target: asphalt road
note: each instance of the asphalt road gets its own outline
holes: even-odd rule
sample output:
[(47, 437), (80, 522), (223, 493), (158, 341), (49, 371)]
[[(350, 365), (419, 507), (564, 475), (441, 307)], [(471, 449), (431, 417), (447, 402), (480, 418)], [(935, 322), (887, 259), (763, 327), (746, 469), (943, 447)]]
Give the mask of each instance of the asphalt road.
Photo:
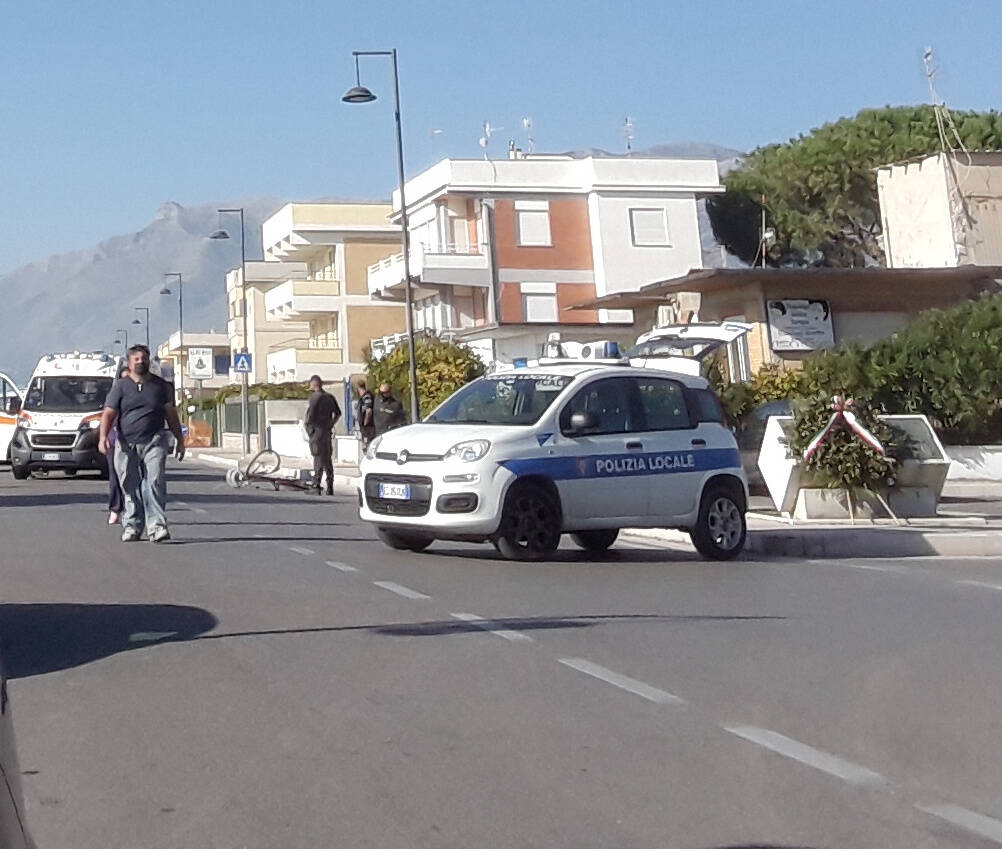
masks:
[(562, 548), (552, 563), (514, 564), (497, 560), (491, 547), (442, 543), (422, 555), (389, 551), (355, 517), (353, 494), (323, 500), (298, 493), (227, 489), (218, 472), (187, 465), (170, 472), (172, 545), (123, 544), (105, 523), (103, 483), (81, 478), (0, 482), (0, 621), (31, 828), (41, 849), (181, 848), (472, 847), (600, 849), (686, 847), (983, 847), (1002, 843), (1002, 560), (700, 562), (690, 550), (624, 538), (605, 559)]

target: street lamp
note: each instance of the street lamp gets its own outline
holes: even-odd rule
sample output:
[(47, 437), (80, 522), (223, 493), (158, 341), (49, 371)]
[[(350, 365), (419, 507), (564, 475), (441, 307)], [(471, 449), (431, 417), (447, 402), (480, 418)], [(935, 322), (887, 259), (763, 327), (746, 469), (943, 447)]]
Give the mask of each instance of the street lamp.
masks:
[[(246, 293), (246, 261), (244, 223), (244, 208), (224, 208), (216, 210), (220, 214), (234, 214), (239, 213), (240, 219), (241, 273), (241, 308), (243, 327), (243, 338), (242, 353), (248, 353), (248, 323)], [(241, 372), (241, 417), (242, 447), (244, 455), (248, 455), (250, 451), (248, 384), (248, 372)], [(224, 229), (218, 229), (208, 237), (214, 240), (225, 240), (230, 238), (229, 233)]]
[(401, 216), (401, 235), (404, 271), (404, 285), (406, 320), (406, 331), (408, 344), (411, 421), (415, 423), (419, 421), (415, 344), (413, 325), (411, 279), (409, 263), (409, 241), (407, 207), (405, 195), (405, 175), (403, 154), (397, 53), (395, 48), (391, 50), (373, 51), (352, 51), (356, 67), (356, 85), (349, 89), (341, 99), (348, 104), (368, 103), (376, 100), (376, 95), (369, 89), (361, 85), (359, 74), (359, 56), (391, 56), (393, 70), (395, 103), (395, 121)]
[(150, 342), (149, 317), (149, 307), (135, 307), (135, 311), (143, 311), (145, 314), (145, 322), (139, 320), (138, 317), (133, 319), (131, 323), (133, 325), (145, 325), (146, 346), (149, 350)]
[[(124, 348), (127, 353), (128, 349), (128, 329), (116, 329), (116, 334), (121, 334), (124, 341)], [(116, 339), (114, 344), (119, 344), (120, 340)]]
[[(184, 391), (184, 369), (182, 362), (184, 355), (183, 324), (183, 284), (181, 272), (169, 272), (162, 275), (166, 278), (177, 277), (179, 316), (179, 353), (177, 363), (177, 378), (182, 411), (181, 415), (183, 420), (186, 412), (186, 407)], [(160, 291), (160, 295), (171, 295), (173, 291), (165, 284)], [(168, 337), (168, 354), (170, 348)]]

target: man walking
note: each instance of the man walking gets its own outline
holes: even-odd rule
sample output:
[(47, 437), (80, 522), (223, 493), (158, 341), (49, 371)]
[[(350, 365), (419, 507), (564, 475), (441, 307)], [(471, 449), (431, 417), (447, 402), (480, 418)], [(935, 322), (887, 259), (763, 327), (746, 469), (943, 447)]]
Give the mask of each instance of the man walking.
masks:
[(313, 487), (316, 494), (320, 495), (322, 475), (326, 473), (326, 495), (334, 495), (333, 449), (332, 440), (334, 426), (341, 416), (341, 410), (335, 398), (324, 390), (322, 379), (317, 375), (313, 375), (309, 382), (311, 393), (305, 419), (305, 425), (314, 462), (314, 474)]
[(405, 425), (407, 421), (405, 412), (402, 403), (393, 396), (390, 384), (385, 382), (379, 386), (379, 396), (374, 408), (374, 422), (376, 435), (382, 435), (388, 431)]
[(369, 443), (376, 435), (374, 420), (374, 397), (372, 392), (368, 390), (365, 379), (360, 379), (355, 386), (359, 397), (358, 404), (358, 417), (359, 429), (363, 451), (367, 448)]
[(128, 352), (129, 374), (115, 382), (106, 399), (99, 430), (99, 450), (106, 455), (109, 450), (109, 432), (117, 420), (117, 441), (113, 449), (115, 467), (124, 495), (122, 542), (132, 542), (141, 539), (144, 526), (149, 540), (155, 544), (170, 540), (166, 517), (166, 485), (165, 468), (168, 451), (167, 427), (174, 436), (178, 461), (184, 458), (185, 448), (180, 423), (169, 384), (158, 376), (150, 373), (150, 353), (145, 345), (133, 345)]

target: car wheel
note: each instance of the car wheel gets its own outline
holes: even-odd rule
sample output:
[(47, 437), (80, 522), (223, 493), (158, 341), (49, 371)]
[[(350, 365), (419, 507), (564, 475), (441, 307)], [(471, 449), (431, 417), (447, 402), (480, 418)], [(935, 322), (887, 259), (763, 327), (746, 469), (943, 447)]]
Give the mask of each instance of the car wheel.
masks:
[(513, 486), (507, 495), (499, 529), (492, 541), (503, 557), (512, 560), (540, 560), (556, 551), (560, 540), (560, 511), (557, 503), (547, 491), (535, 484), (527, 483)]
[(689, 532), (692, 542), (701, 555), (709, 559), (724, 560), (734, 558), (744, 547), (747, 529), (742, 501), (731, 487), (719, 484), (711, 484), (704, 492), (700, 506), (697, 523)]
[(109, 469), (107, 467), (98, 470), (98, 479), (104, 481), (109, 480), (110, 476)]
[(30, 473), (28, 467), (21, 467), (14, 465), (11, 466), (12, 472), (14, 479), (19, 480), (26, 480)]
[(433, 538), (382, 529), (377, 529), (377, 535), (381, 542), (394, 550), (408, 550), (414, 552), (424, 551), (433, 542)]
[(604, 529), (602, 530), (596, 530), (582, 531), (571, 534), (572, 541), (579, 547), (587, 551), (596, 552), (604, 551), (611, 547), (618, 537), (619, 529)]
[(77, 469), (65, 469), (64, 472), (65, 477), (75, 477), (77, 473)]

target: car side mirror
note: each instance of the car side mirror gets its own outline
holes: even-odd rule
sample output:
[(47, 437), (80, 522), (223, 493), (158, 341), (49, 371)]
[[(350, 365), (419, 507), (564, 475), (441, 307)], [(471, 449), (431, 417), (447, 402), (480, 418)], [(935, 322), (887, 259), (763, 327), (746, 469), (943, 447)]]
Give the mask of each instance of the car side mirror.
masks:
[(598, 425), (598, 418), (594, 413), (588, 412), (576, 412), (571, 415), (569, 423), (569, 429), (572, 434), (578, 434), (595, 429)]

